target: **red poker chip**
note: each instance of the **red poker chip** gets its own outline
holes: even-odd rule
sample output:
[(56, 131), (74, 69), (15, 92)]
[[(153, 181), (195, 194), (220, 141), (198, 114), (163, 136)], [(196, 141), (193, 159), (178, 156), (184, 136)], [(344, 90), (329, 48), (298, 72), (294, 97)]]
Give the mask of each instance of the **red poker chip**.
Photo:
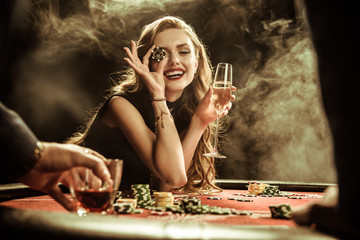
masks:
[(149, 213), (152, 215), (163, 216), (167, 216), (172, 215), (172, 212), (166, 211), (154, 211), (154, 210)]

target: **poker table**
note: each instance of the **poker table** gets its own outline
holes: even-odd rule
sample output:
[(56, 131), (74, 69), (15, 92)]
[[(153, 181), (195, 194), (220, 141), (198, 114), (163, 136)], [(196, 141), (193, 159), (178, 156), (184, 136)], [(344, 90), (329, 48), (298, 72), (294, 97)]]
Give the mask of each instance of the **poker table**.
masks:
[[(142, 213), (130, 214), (120, 214), (114, 213), (110, 215), (92, 214), (81, 217), (74, 213), (68, 212), (50, 197), (20, 184), (6, 184), (0, 185), (0, 228), (3, 233), (11, 234), (5, 236), (18, 237), (26, 237), (26, 239), (336, 239), (336, 238), (311, 228), (298, 226), (292, 219), (282, 218), (272, 218), (269, 206), (279, 204), (290, 204), (292, 208), (303, 205), (311, 201), (318, 201), (322, 198), (324, 189), (331, 184), (260, 181), (269, 184), (279, 186), (280, 190), (287, 194), (280, 197), (258, 196), (248, 196), (247, 185), (249, 181), (233, 180), (218, 180), (218, 184), (224, 191), (203, 195), (174, 194), (175, 201), (188, 196), (195, 196), (200, 199), (202, 204), (227, 209), (231, 209), (249, 213), (245, 215), (227, 214), (202, 214), (180, 213), (157, 214), (154, 210), (143, 209)], [(247, 199), (250, 201), (237, 201), (236, 198)], [(297, 197), (289, 198), (290, 194)]]

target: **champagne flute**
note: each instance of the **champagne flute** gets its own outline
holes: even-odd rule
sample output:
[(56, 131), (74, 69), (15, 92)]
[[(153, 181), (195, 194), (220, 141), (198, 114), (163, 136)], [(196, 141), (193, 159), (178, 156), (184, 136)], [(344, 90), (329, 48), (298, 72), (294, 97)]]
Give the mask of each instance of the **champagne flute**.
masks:
[(202, 154), (205, 156), (219, 158), (227, 158), (218, 152), (217, 148), (217, 144), (219, 124), (219, 117), (226, 109), (226, 107), (231, 98), (232, 76), (232, 65), (228, 63), (218, 63), (216, 70), (214, 79), (213, 84), (213, 88), (212, 101), (215, 107), (217, 115), (216, 130), (213, 149), (210, 153)]

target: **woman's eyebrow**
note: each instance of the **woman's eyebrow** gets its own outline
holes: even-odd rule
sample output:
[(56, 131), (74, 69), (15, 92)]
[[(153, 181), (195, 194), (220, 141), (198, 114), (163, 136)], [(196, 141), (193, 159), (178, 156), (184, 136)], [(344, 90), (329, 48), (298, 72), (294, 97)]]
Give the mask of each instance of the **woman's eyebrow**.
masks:
[[(176, 47), (176, 48), (189, 47), (191, 46), (187, 43), (180, 43), (182, 44), (178, 44)], [(159, 47), (165, 50), (168, 50), (168, 48), (160, 46)]]
[(189, 44), (185, 43), (177, 45), (177, 48), (186, 47), (190, 47)]

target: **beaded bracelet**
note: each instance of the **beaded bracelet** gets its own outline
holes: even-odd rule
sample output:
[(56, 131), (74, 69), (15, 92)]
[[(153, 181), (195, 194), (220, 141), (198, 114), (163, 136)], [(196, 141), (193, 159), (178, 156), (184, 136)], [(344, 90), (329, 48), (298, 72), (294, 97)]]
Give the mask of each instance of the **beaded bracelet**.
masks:
[(155, 121), (155, 135), (157, 135), (158, 131), (158, 123), (157, 123), (160, 118), (161, 125), (161, 128), (164, 128), (163, 115), (167, 115), (170, 116), (170, 117), (173, 121), (173, 116), (170, 114), (172, 113), (164, 112), (165, 111), (161, 112), (160, 116), (157, 117)]

